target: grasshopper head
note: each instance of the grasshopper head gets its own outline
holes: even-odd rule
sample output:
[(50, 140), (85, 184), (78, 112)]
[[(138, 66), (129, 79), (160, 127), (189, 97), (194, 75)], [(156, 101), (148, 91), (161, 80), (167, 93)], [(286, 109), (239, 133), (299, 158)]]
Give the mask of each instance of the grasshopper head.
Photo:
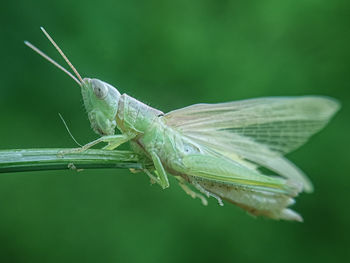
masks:
[(81, 86), (81, 90), (85, 107), (91, 124), (92, 129), (97, 133), (101, 135), (112, 135), (115, 133), (116, 123), (116, 114), (118, 109), (118, 105), (120, 94), (117, 89), (107, 83), (97, 79), (84, 78)]
[(59, 64), (36, 47), (27, 41), (25, 41), (25, 44), (51, 63), (60, 69), (73, 79), (81, 88), (83, 98), (85, 107), (88, 113), (88, 116), (92, 127), (95, 132), (101, 135), (112, 135), (115, 133), (116, 121), (116, 116), (120, 94), (114, 87), (100, 80), (87, 78), (82, 79), (78, 72), (59, 47), (42, 26), (41, 29), (46, 36), (74, 72), (75, 76)]

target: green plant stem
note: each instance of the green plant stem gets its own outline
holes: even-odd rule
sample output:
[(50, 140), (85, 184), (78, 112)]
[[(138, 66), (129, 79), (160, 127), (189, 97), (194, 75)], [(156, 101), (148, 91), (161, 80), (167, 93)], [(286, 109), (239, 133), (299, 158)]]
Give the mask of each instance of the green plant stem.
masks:
[(74, 169), (106, 168), (126, 168), (141, 169), (144, 165), (139, 162), (139, 156), (133, 152), (129, 151), (123, 151), (95, 149), (90, 149), (80, 153), (70, 153), (62, 154), (61, 151), (68, 151), (72, 149), (69, 149), (50, 148), (52, 149), (27, 149), (5, 150), (0, 150), (0, 173), (4, 173), (28, 171), (51, 170)]

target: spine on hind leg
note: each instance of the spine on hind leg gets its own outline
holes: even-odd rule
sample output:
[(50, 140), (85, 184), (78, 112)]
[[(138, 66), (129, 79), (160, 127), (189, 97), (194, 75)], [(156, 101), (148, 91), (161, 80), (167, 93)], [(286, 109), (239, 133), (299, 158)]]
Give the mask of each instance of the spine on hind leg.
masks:
[(197, 183), (203, 187), (203, 188), (212, 193), (242, 208), (252, 215), (261, 216), (265, 216), (274, 219), (280, 219), (289, 220), (302, 221), (302, 218), (299, 214), (288, 208), (288, 206), (293, 205), (295, 201), (291, 196), (259, 190), (224, 184), (209, 182), (211, 181), (201, 181)]

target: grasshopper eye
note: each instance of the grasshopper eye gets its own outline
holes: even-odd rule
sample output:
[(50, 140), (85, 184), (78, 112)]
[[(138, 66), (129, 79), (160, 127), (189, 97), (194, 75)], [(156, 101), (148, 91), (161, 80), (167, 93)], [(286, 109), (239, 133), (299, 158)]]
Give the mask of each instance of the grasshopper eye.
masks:
[(107, 88), (104, 84), (100, 83), (96, 84), (98, 85), (93, 85), (93, 87), (94, 93), (97, 98), (102, 100), (103, 99), (107, 96), (108, 92), (108, 86)]

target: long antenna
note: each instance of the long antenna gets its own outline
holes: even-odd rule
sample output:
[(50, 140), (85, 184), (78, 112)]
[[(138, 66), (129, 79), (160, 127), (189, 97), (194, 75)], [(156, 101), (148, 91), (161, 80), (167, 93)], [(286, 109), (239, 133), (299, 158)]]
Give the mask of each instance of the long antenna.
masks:
[(83, 82), (83, 81), (79, 73), (78, 72), (68, 59), (63, 52), (51, 37), (46, 31), (43, 27), (40, 27), (40, 28), (45, 35), (54, 46), (64, 59), (76, 75), (80, 81), (82, 84)]
[(55, 61), (40, 50), (29, 42), (28, 41), (24, 41), (25, 45), (26, 45), (30, 48), (36, 52), (51, 63), (55, 66), (60, 69), (68, 75), (76, 82), (81, 86), (81, 82), (70, 72), (67, 70), (62, 66)]

